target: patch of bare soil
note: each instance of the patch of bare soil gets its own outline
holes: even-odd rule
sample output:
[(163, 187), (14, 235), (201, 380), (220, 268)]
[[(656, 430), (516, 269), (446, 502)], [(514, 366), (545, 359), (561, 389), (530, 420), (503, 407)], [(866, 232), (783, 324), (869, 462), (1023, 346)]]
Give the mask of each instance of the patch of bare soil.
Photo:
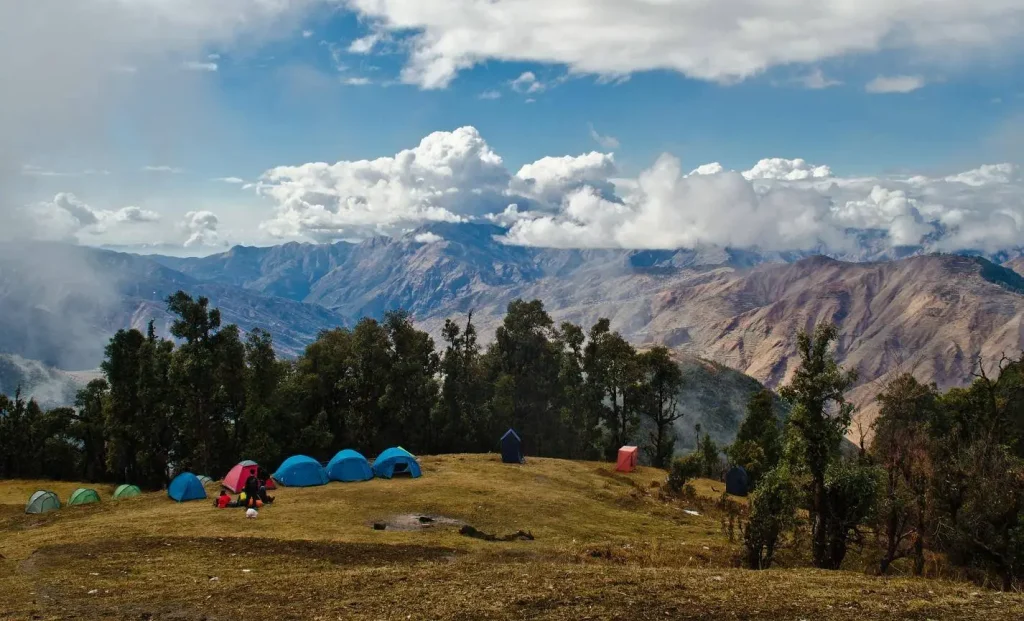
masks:
[(373, 522), (372, 527), (376, 530), (416, 531), (434, 528), (440, 526), (462, 526), (463, 522), (449, 517), (436, 515), (404, 514), (390, 516), (386, 519)]

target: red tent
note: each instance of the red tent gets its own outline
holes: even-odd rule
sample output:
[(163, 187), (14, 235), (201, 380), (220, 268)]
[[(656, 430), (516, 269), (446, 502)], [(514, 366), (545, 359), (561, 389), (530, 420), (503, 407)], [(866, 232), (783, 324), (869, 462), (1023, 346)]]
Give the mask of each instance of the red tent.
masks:
[(638, 464), (638, 448), (635, 446), (624, 446), (619, 449), (616, 468), (617, 471), (626, 472), (632, 472)]
[[(239, 463), (231, 469), (221, 482), (222, 486), (234, 493), (238, 493), (243, 490), (246, 482), (249, 476), (258, 476), (258, 466), (255, 461), (246, 460)], [(268, 478), (265, 483), (266, 488), (269, 490), (277, 488), (273, 480)]]

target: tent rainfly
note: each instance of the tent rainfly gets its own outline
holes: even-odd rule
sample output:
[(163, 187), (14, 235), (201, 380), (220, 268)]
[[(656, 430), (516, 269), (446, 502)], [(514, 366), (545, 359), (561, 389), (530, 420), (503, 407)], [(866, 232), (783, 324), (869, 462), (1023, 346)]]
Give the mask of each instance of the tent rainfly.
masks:
[(633, 472), (638, 464), (638, 448), (635, 446), (622, 446), (618, 452), (616, 470), (622, 472)]
[(221, 483), (223, 487), (234, 493), (238, 493), (242, 491), (249, 476), (258, 476), (258, 464), (250, 460), (245, 460), (235, 465), (224, 477)]
[(356, 450), (344, 449), (336, 454), (330, 461), (326, 469), (329, 479), (333, 481), (350, 482), (370, 480), (373, 476), (373, 472), (366, 458)]
[(113, 499), (122, 499), (134, 497), (141, 495), (141, 491), (139, 487), (135, 485), (123, 484), (117, 487), (113, 495)]
[(97, 492), (94, 489), (80, 488), (74, 491), (69, 498), (67, 505), (70, 506), (96, 503), (100, 502), (100, 498)]
[(326, 472), (319, 462), (310, 457), (303, 455), (297, 455), (287, 458), (272, 476), (274, 480), (286, 486), (300, 487), (325, 485), (329, 480)]
[(180, 503), (185, 501), (198, 500), (207, 498), (205, 490), (199, 479), (193, 474), (189, 472), (184, 472), (175, 477), (168, 487), (168, 497)]
[(413, 455), (401, 447), (392, 447), (381, 453), (374, 461), (372, 468), (375, 477), (390, 478), (397, 474), (407, 474), (414, 478), (421, 476), (420, 466)]
[(33, 494), (27, 504), (25, 512), (29, 514), (40, 514), (58, 510), (62, 507), (58, 497), (53, 491), (40, 490)]
[(501, 437), (501, 451), (503, 463), (524, 463), (525, 459), (523, 455), (521, 437), (511, 428)]

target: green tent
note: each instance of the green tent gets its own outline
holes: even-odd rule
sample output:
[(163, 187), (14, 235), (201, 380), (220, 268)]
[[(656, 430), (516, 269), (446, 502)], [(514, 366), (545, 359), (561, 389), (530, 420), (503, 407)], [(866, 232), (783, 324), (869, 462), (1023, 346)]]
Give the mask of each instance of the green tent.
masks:
[(114, 493), (113, 498), (116, 499), (121, 499), (135, 497), (141, 494), (140, 488), (134, 485), (124, 484), (118, 486)]
[(41, 490), (34, 493), (31, 497), (26, 507), (26, 513), (33, 514), (39, 514), (58, 510), (61, 506), (58, 496), (54, 492)]
[(68, 506), (81, 505), (100, 502), (100, 498), (97, 492), (93, 489), (79, 488), (72, 493), (67, 504)]
[(197, 477), (201, 483), (204, 487), (214, 483), (214, 481), (209, 477), (205, 475), (198, 475)]

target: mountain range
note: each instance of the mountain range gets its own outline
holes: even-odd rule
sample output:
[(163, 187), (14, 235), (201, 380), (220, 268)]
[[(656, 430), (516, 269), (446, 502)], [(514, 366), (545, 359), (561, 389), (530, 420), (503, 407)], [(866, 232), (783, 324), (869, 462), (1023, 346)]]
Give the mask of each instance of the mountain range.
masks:
[(362, 316), (380, 317), (388, 309), (409, 309), (418, 324), (437, 337), (446, 318), (472, 313), (484, 341), (491, 337), (511, 299), (539, 297), (556, 320), (570, 320), (587, 327), (601, 317), (610, 317), (613, 328), (638, 345), (662, 343), (687, 356), (702, 358), (741, 372), (773, 388), (786, 381), (796, 367), (795, 333), (824, 321), (834, 321), (841, 332), (836, 354), (842, 364), (858, 370), (860, 379), (851, 395), (864, 428), (874, 414), (873, 398), (886, 378), (903, 370), (945, 388), (966, 383), (977, 358), (994, 363), (1002, 354), (1017, 355), (1024, 344), (1024, 279), (1011, 268), (1024, 269), (1024, 260), (1009, 256), (925, 255), (915, 248), (888, 248), (869, 232), (863, 232), (858, 252), (833, 258), (807, 253), (773, 253), (712, 247), (672, 250), (560, 249), (513, 246), (499, 241), (505, 230), (491, 225), (436, 223), (397, 238), (377, 237), (357, 243), (310, 244), (292, 243), (269, 247), (236, 246), (225, 252), (201, 258), (137, 255), (55, 244), (15, 244), (0, 251), (0, 350), (66, 369), (91, 369), (101, 360), (103, 344), (118, 327), (143, 327), (151, 318), (164, 333), (169, 323), (162, 299), (179, 289), (209, 297), (229, 322), (271, 330), (281, 355), (293, 356), (323, 328), (353, 324)]

